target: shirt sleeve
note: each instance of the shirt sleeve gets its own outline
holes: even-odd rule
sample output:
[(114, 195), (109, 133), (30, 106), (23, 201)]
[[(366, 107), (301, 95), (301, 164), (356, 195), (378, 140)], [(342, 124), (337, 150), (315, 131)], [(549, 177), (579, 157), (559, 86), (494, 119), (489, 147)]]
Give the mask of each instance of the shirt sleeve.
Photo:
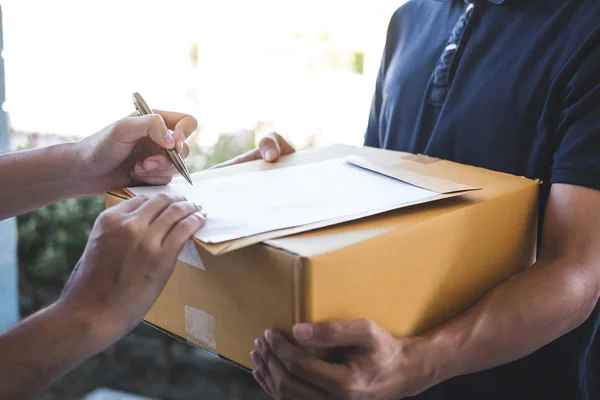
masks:
[(379, 121), (382, 99), (382, 87), (385, 76), (385, 55), (384, 55), (377, 78), (375, 92), (373, 98), (369, 115), (368, 123), (364, 141), (365, 146), (380, 148), (381, 146), (379, 136)]
[(572, 59), (577, 61), (577, 68), (571, 68), (573, 72), (565, 87), (563, 99), (559, 112), (559, 118), (557, 128), (558, 145), (554, 155), (551, 183), (560, 183), (587, 187), (600, 190), (600, 40), (588, 41)]
[(393, 51), (390, 47), (393, 41), (389, 39), (394, 37), (398, 29), (398, 16), (402, 8), (401, 6), (394, 14), (391, 19), (388, 30), (386, 43), (376, 82), (375, 92), (373, 98), (369, 115), (368, 124), (364, 139), (364, 145), (366, 146), (379, 148), (383, 146), (380, 142), (380, 134), (379, 130), (380, 124), (380, 115), (383, 98), (383, 89), (387, 67)]

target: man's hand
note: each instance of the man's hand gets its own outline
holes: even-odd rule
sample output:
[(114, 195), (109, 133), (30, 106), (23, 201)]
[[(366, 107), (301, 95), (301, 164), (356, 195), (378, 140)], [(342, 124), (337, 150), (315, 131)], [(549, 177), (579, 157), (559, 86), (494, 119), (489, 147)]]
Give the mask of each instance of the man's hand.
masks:
[(250, 354), (257, 367), (253, 374), (264, 390), (278, 399), (349, 399), (394, 400), (418, 394), (432, 385), (434, 373), (418, 359), (418, 340), (397, 341), (381, 328), (369, 320), (356, 320), (354, 321), (295, 325), (293, 332), (295, 340), (303, 347), (343, 349), (342, 363), (328, 363), (309, 354), (294, 344), (278, 331), (267, 331), (264, 337), (256, 340), (257, 349)]
[(275, 162), (282, 156), (288, 155), (294, 153), (295, 149), (280, 135), (276, 133), (270, 133), (260, 141), (258, 147), (232, 159), (212, 167), (214, 168), (218, 168), (262, 159), (268, 162)]
[(177, 173), (172, 163), (164, 153), (163, 149), (176, 149), (184, 159), (189, 153), (189, 147), (183, 141), (197, 129), (197, 121), (191, 116), (178, 113), (155, 110), (156, 115), (134, 116), (128, 117), (116, 122), (97, 133), (84, 139), (75, 146), (75, 164), (79, 179), (87, 194), (101, 194), (104, 190), (115, 189), (142, 184), (164, 185), (170, 182), (173, 175)]
[(138, 197), (126, 201), (102, 213), (95, 224), (84, 253), (65, 288), (59, 302), (74, 315), (91, 316), (97, 323), (97, 329), (106, 333), (106, 338), (110, 343), (130, 330), (142, 319), (162, 290), (173, 270), (176, 259), (187, 240), (204, 225), (206, 217), (196, 205), (180, 197), (169, 195), (159, 195), (150, 199)]
[(498, 286), (464, 314), (421, 336), (396, 342), (382, 331), (370, 324), (361, 323), (362, 327), (352, 327), (354, 323), (315, 325), (312, 334), (303, 332), (305, 326), (295, 327), (294, 337), (302, 346), (344, 348), (344, 358), (342, 364), (329, 364), (307, 355), (276, 331), (257, 341), (259, 349), (252, 354), (258, 366), (257, 379), (270, 393), (281, 398), (304, 399), (342, 398), (359, 399), (394, 399), (417, 394), (443, 381), (510, 363), (530, 354), (576, 328), (587, 320), (600, 299), (600, 253), (597, 248), (600, 241), (600, 191), (571, 185), (553, 184), (546, 210), (540, 251), (536, 264)]

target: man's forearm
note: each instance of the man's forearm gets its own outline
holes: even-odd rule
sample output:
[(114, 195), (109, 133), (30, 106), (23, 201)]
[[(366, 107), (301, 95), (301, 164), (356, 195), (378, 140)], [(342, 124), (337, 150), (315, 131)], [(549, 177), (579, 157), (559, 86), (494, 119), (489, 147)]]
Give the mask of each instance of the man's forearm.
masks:
[(551, 262), (540, 262), (530, 269), (515, 277), (493, 291), (466, 314), (419, 339), (423, 341), (420, 346), (435, 373), (435, 384), (456, 376), (468, 374), (514, 361), (533, 352), (577, 327), (586, 320), (592, 311), (598, 299), (598, 291), (593, 274), (584, 268), (570, 260), (556, 260)]
[(76, 162), (74, 155), (74, 144), (67, 143), (34, 150), (11, 153), (0, 155), (0, 180), (2, 184), (0, 188), (0, 220), (13, 216), (62, 200), (84, 194), (80, 191), (81, 186), (76, 178), (78, 174)]
[(46, 387), (53, 381), (66, 373), (80, 362), (104, 349), (111, 341), (104, 327), (58, 306), (54, 305), (26, 319), (0, 338), (0, 399), (25, 399), (30, 398)]

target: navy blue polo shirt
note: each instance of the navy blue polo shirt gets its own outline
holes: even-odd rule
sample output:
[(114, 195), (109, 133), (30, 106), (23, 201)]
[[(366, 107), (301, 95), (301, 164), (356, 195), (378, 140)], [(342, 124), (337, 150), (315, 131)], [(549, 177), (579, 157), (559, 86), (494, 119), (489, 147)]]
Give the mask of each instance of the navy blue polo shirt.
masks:
[[(540, 211), (541, 224), (550, 186), (555, 183), (578, 185), (600, 190), (600, 0), (476, 0), (471, 4), (458, 0), (412, 0), (397, 10), (391, 21), (364, 145), (421, 154), (542, 180)], [(599, 309), (597, 306), (590, 318), (580, 327), (529, 356), (499, 368), (452, 379), (420, 395), (418, 399), (454, 400), (525, 399), (599, 399), (600, 351), (596, 338), (599, 322)]]

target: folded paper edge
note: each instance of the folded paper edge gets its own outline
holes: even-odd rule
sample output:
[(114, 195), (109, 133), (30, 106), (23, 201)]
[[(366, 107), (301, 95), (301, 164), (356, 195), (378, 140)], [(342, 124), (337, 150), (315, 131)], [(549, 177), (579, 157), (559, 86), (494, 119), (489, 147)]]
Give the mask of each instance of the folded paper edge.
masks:
[[(480, 188), (422, 174), (401, 168), (401, 164), (393, 165), (380, 165), (363, 156), (347, 156), (343, 159), (351, 164), (404, 182), (418, 187), (438, 193), (439, 195), (383, 209), (374, 210), (363, 213), (327, 220), (305, 225), (271, 231), (218, 243), (206, 243), (195, 237), (192, 238), (194, 242), (213, 255), (220, 255), (271, 240), (337, 225), (362, 219), (380, 214), (421, 204), (429, 203), (461, 195), (471, 191), (480, 190)], [(130, 198), (135, 196), (127, 187), (121, 190)], [(109, 192), (116, 197), (124, 198), (123, 193)]]
[(467, 185), (428, 175), (422, 174), (402, 168), (402, 164), (390, 165), (382, 165), (374, 162), (366, 157), (353, 155), (344, 157), (345, 161), (355, 166), (399, 180), (409, 184), (415, 186), (441, 194), (447, 194), (459, 192), (466, 192), (482, 189), (480, 188)]

